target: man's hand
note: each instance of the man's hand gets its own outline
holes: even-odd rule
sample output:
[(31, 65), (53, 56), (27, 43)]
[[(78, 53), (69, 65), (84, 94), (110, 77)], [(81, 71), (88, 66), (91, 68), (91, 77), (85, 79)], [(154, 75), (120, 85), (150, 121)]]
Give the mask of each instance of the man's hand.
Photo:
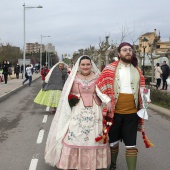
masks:
[(113, 110), (112, 106), (111, 101), (107, 103), (107, 112), (112, 112)]

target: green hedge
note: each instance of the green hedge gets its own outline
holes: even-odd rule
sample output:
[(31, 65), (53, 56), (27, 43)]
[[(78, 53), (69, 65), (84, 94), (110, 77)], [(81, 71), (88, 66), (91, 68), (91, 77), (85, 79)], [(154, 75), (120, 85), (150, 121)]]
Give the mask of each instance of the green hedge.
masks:
[(167, 93), (166, 90), (162, 91), (151, 88), (150, 91), (151, 89), (151, 95), (150, 93), (151, 97), (151, 103), (155, 104), (170, 110), (170, 94)]

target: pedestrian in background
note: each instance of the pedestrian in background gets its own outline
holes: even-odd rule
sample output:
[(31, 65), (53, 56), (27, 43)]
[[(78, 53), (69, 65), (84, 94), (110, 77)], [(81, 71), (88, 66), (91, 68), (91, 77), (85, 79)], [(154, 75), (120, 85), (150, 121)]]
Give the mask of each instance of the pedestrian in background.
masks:
[(9, 72), (9, 65), (5, 59), (2, 65), (3, 72), (5, 84), (7, 84)]
[(157, 90), (160, 86), (161, 82), (161, 77), (162, 71), (160, 67), (160, 65), (158, 62), (155, 67), (155, 72), (156, 86)]
[(163, 63), (161, 67), (162, 73), (161, 77), (162, 75), (163, 85), (161, 90), (167, 90), (167, 81), (166, 81), (170, 73), (168, 72), (170, 72), (169, 67), (166, 63), (166, 61), (163, 61)]
[(52, 112), (55, 113), (58, 106), (58, 105), (60, 98), (62, 90), (66, 80), (67, 80), (68, 75), (67, 68), (68, 66), (63, 62), (59, 62), (53, 66), (48, 73), (45, 78), (45, 80), (42, 86), (42, 88), (39, 92), (34, 100), (34, 102), (38, 104), (47, 106), (46, 111), (49, 111), (51, 106), (52, 109), (53, 108)]
[(42, 70), (41, 71), (42, 80), (44, 83), (45, 79), (46, 75), (47, 75), (50, 70), (49, 71), (48, 66), (44, 66)]
[(0, 82), (1, 82), (5, 81), (3, 79), (3, 69), (1, 63), (0, 66)]
[(12, 65), (8, 62), (10, 61), (7, 61), (8, 67), (8, 74), (10, 77), (10, 79), (13, 71), (12, 70)]
[(21, 66), (17, 63), (14, 68), (14, 74), (16, 74), (16, 78), (19, 79), (20, 67)]
[(26, 66), (25, 79), (22, 84), (24, 85), (24, 84), (28, 79), (29, 81), (29, 86), (31, 86), (32, 80), (32, 71), (33, 65), (31, 64), (29, 64)]
[(20, 71), (22, 75), (22, 80), (23, 78), (23, 70), (24, 68), (23, 63), (20, 68)]

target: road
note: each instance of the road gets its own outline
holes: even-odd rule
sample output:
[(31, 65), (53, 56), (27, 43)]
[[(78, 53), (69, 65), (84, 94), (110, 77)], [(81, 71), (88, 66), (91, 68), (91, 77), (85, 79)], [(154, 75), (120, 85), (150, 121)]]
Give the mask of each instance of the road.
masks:
[[(53, 118), (54, 114), (45, 111), (45, 107), (35, 104), (33, 101), (35, 97), (39, 91), (41, 87), (41, 80), (39, 79), (34, 82), (32, 87), (26, 87), (14, 94), (4, 101), (0, 103), (0, 170), (57, 170), (57, 168), (45, 164), (43, 155), (44, 155), (45, 142), (47, 137), (51, 122)], [(161, 116), (156, 112), (148, 109), (149, 115), (149, 121), (145, 122), (146, 130), (146, 134), (155, 145), (153, 148), (146, 149), (143, 143), (142, 136), (140, 132), (138, 134), (138, 142), (137, 146), (139, 150), (138, 159), (137, 170), (169, 170), (170, 168), (169, 157), (170, 159), (170, 118)], [(122, 142), (120, 145), (120, 152), (118, 157), (117, 170), (126, 170), (126, 165), (124, 153), (124, 146)]]

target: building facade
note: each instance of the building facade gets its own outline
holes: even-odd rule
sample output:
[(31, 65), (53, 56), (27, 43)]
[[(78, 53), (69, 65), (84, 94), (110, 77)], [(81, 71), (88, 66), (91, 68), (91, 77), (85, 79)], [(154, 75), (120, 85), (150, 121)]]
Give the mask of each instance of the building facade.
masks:
[[(163, 55), (159, 58), (154, 60), (154, 63), (160, 63), (160, 65), (163, 61), (167, 61), (168, 64), (169, 62), (168, 60), (165, 56), (164, 58), (164, 53), (166, 53), (170, 48), (170, 40), (168, 41), (162, 42), (161, 39), (160, 32), (159, 35), (156, 33), (156, 29), (155, 28), (153, 32), (149, 32), (144, 34), (140, 37), (139, 38), (139, 49), (144, 56), (144, 46), (145, 48), (145, 65), (151, 65), (149, 58), (150, 58), (150, 53), (151, 47), (153, 44), (156, 48), (155, 49), (156, 54)], [(144, 39), (148, 41), (145, 42), (145, 45), (143, 41)]]
[[(34, 43), (26, 43), (26, 53), (39, 53), (41, 48), (41, 44), (40, 44), (36, 42)], [(50, 43), (49, 43), (46, 45), (42, 44), (42, 52), (48, 51), (46, 52), (51, 52), (55, 53), (55, 46), (54, 46)]]
[(148, 40), (145, 45), (146, 45), (145, 52), (148, 53), (150, 52), (150, 46), (155, 43), (156, 45), (156, 52), (160, 54), (160, 53), (164, 53), (168, 51), (170, 48), (170, 40), (168, 41), (162, 42), (160, 38), (161, 38), (160, 35), (159, 33), (159, 36), (156, 32), (156, 28), (154, 31), (155, 32), (149, 32), (142, 35), (139, 39), (139, 48), (142, 53), (143, 49), (143, 41), (142, 43), (143, 38), (146, 38)]
[[(40, 44), (36, 42), (34, 43), (26, 43), (26, 53), (39, 53), (40, 52), (41, 44)], [(42, 52), (46, 51), (45, 50), (45, 47), (43, 43), (42, 45)]]
[(45, 51), (55, 53), (55, 45), (54, 47), (51, 43), (47, 43), (49, 44), (45, 45)]
[(167, 52), (170, 48), (170, 41), (166, 41), (164, 42), (159, 42), (157, 45), (157, 52), (159, 53), (163, 53)]

